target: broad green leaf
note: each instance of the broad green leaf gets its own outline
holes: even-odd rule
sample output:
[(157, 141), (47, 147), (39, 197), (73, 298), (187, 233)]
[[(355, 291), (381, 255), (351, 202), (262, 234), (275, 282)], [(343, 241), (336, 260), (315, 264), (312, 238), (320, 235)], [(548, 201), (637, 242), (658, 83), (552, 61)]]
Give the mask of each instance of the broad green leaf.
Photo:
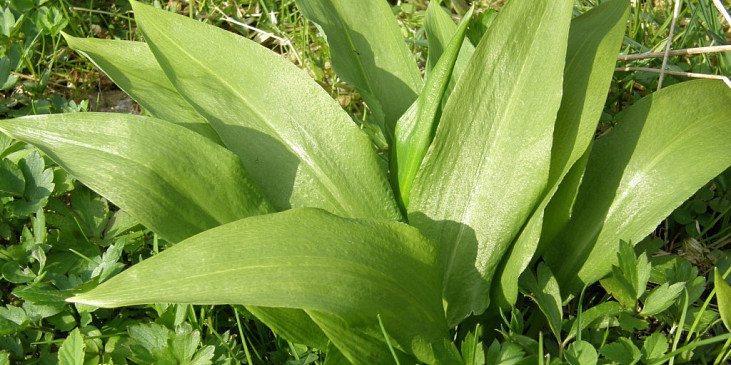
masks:
[(676, 300), (685, 287), (685, 283), (681, 282), (670, 285), (667, 282), (661, 285), (652, 290), (644, 302), (644, 306), (640, 314), (642, 316), (652, 316), (661, 313), (675, 303)]
[(205, 136), (215, 142), (222, 144), (221, 140), (216, 132), (200, 114), (180, 96), (166, 76), (146, 44), (141, 42), (84, 38), (77, 38), (63, 34), (69, 46), (89, 59), (111, 79), (118, 86), (143, 107), (154, 117), (178, 124)]
[[(200, 304), (237, 304), (306, 309), (322, 327), (349, 328), (356, 334), (369, 331), (376, 323), (379, 314), (398, 347), (427, 362), (439, 356), (438, 351), (448, 334), (441, 302), (440, 278), (436, 244), (423, 236), (415, 229), (401, 223), (379, 220), (353, 220), (337, 217), (319, 209), (303, 208), (275, 214), (246, 218), (199, 234), (123, 272), (89, 292), (73, 297), (71, 301), (105, 307), (164, 302)], [(385, 342), (380, 350), (390, 358)], [(353, 340), (330, 337), (335, 342)]]
[[(514, 304), (517, 299), (517, 279), (535, 255), (541, 235), (549, 235), (559, 217), (554, 210), (549, 210), (548, 206), (552, 199), (565, 199), (563, 194), (556, 195), (561, 181), (575, 178), (569, 172), (570, 168), (578, 162), (591, 143), (597, 123), (602, 111), (613, 73), (616, 58), (623, 38), (626, 21), (629, 10), (629, 2), (625, 0), (611, 0), (573, 19), (570, 26), (563, 81), (563, 94), (554, 129), (548, 187), (540, 205), (535, 211), (506, 256), (497, 275), (500, 279), (500, 284), (494, 287), (493, 296), (504, 308)], [(547, 214), (549, 220), (543, 221)], [(572, 197), (567, 203), (574, 202)]]
[(268, 308), (247, 306), (246, 309), (271, 328), (274, 332), (283, 337), (300, 343), (320, 349), (324, 349), (328, 347), (328, 339), (318, 326), (313, 322), (308, 314), (304, 311), (296, 309), (282, 308)]
[(651, 265), (648, 261), (646, 254), (643, 253), (637, 256), (631, 244), (620, 240), (619, 250), (617, 254), (618, 268), (622, 278), (628, 283), (633, 295), (633, 299), (636, 300), (645, 292), (651, 271)]
[[(425, 31), (428, 43), (428, 55), (426, 69), (428, 75), (439, 60), (458, 31), (458, 27), (454, 23), (448, 13), (440, 6), (438, 1), (431, 1), (427, 8), (425, 26)], [(469, 41), (462, 42), (450, 81), (450, 86), (446, 94), (448, 95), (454, 87), (457, 79), (461, 76), (468, 62), (474, 53), (475, 48)], [(466, 14), (462, 17), (462, 21), (470, 22), (472, 15), (471, 10), (469, 16)]]
[(641, 357), (641, 352), (629, 339), (622, 337), (615, 342), (603, 346), (600, 351), (601, 355), (612, 361), (621, 365), (632, 365), (638, 362)]
[[(338, 348), (345, 358), (355, 364), (361, 364), (365, 365), (379, 363), (387, 364), (395, 361), (394, 356), (388, 348), (382, 331), (379, 326), (354, 327), (336, 315), (324, 312), (306, 311), (329, 338), (332, 343)], [(400, 363), (419, 363), (419, 361), (405, 353), (399, 348), (393, 348), (396, 356)], [(393, 346), (393, 339), (389, 337), (389, 339)], [(427, 363), (434, 363), (433, 359)], [(389, 333), (391, 328), (386, 328)]]
[(724, 279), (718, 268), (714, 268), (714, 283), (719, 312), (722, 320), (727, 330), (731, 331), (731, 286), (728, 285)]
[(180, 94), (204, 116), (218, 133), (227, 147), (239, 156), (251, 178), (278, 211), (296, 207), (317, 207), (345, 217), (400, 219), (400, 214), (376, 154), (368, 138), (330, 96), (304, 72), (280, 56), (252, 41), (229, 32), (188, 18), (132, 1), (136, 19), (161, 67)]
[(327, 39), (334, 69), (338, 76), (351, 85), (356, 87), (383, 129), (388, 141), (392, 141), (396, 121), (413, 103), (421, 89), (423, 82), (413, 55), (407, 47), (401, 31), (387, 2), (382, 0), (296, 0), (297, 7), (309, 20), (317, 24)]
[(465, 33), (473, 8), (466, 13), (459, 27), (452, 38), (443, 55), (429, 73), (423, 90), (413, 105), (397, 122), (395, 133), (395, 142), (392, 149), (391, 164), (391, 178), (400, 203), (404, 209), (408, 207), (409, 197), (414, 178), (432, 141), (441, 115), (440, 109), (465, 37)]
[(10, 194), (16, 196), (22, 196), (25, 190), (25, 179), (21, 170), (14, 162), (4, 158), (0, 160), (0, 193)]
[[(618, 302), (612, 301), (601, 303), (584, 311), (581, 317), (581, 330), (585, 329), (594, 323), (608, 317), (615, 317), (625, 310)], [(575, 320), (571, 325), (569, 332), (564, 341), (567, 341), (576, 337), (579, 330), (579, 324), (577, 320)]]
[(454, 326), (470, 314), (483, 312), (489, 302), (489, 289), (493, 275), (501, 258), (537, 204), (547, 183), (553, 125), (560, 102), (563, 68), (572, 2), (543, 0), (530, 2), (512, 1), (505, 6), (478, 46), (464, 73), (470, 76), (461, 78), (446, 105), (433, 142), (414, 181), (409, 206), (409, 221), (440, 244), (445, 302), (449, 324)]
[(577, 341), (570, 344), (565, 354), (567, 362), (571, 365), (595, 365), (598, 359), (598, 355), (595, 348), (591, 343), (584, 341)]
[(668, 341), (664, 335), (660, 333), (653, 333), (653, 334), (645, 338), (642, 349), (641, 348), (642, 355), (642, 359), (644, 363), (651, 363), (651, 361), (658, 359), (663, 356), (669, 347)]
[(618, 241), (638, 242), (653, 230), (657, 224), (701, 186), (731, 165), (731, 149), (727, 148), (731, 136), (731, 115), (723, 108), (731, 103), (731, 90), (722, 82), (700, 80), (686, 82), (663, 89), (639, 101), (625, 111), (624, 117), (609, 135), (595, 142), (573, 211), (572, 219), (555, 241), (556, 245), (544, 253), (544, 257), (551, 266), (562, 288), (573, 291), (604, 276), (616, 260), (614, 256)]
[(0, 131), (38, 147), (83, 183), (138, 219), (142, 223), (165, 238), (175, 242), (210, 228), (248, 216), (272, 212), (270, 206), (251, 182), (236, 156), (202, 136), (174, 124), (153, 118), (132, 115), (105, 113), (77, 113), (36, 116), (0, 121)]
[(79, 329), (77, 328), (70, 332), (68, 336), (60, 346), (58, 356), (60, 365), (78, 365), (84, 363), (84, 351), (85, 345)]
[(343, 354), (331, 343), (325, 349), (326, 357), (323, 365), (351, 365), (351, 362), (347, 360)]
[(529, 292), (531, 297), (536, 303), (541, 311), (545, 316), (554, 335), (559, 342), (561, 342), (561, 324), (563, 316), (561, 296), (557, 281), (546, 264), (540, 263), (537, 269), (537, 274), (535, 277), (530, 271), (526, 271), (521, 278), (523, 285)]
[(461, 352), (465, 365), (485, 365), (485, 354), (483, 344), (479, 339), (478, 335), (472, 332), (469, 332), (462, 343), (461, 348)]
[[(5, 205), (6, 210), (17, 217), (25, 217), (34, 213), (39, 209), (45, 206), (54, 188), (53, 179), (53, 169), (45, 167), (45, 163), (43, 159), (37, 151), (33, 151), (18, 162), (18, 166), (23, 175), (25, 182), (25, 186), (22, 198), (13, 200)], [(3, 129), (0, 124), (0, 131)]]

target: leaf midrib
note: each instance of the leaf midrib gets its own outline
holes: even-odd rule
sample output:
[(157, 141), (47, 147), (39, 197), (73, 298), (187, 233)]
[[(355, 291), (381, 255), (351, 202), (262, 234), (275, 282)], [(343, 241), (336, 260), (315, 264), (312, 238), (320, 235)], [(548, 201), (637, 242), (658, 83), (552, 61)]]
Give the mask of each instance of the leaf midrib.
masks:
[[(270, 133), (285, 143), (288, 150), (297, 155), (299, 160), (305, 163), (318, 177), (317, 181), (332, 198), (331, 203), (335, 203), (344, 212), (352, 212), (344, 207), (349, 205), (344, 203), (345, 199), (340, 193), (339, 189), (333, 189), (335, 185), (328, 175), (323, 173), (319, 166), (313, 162), (311, 156), (302, 149), (291, 148), (297, 144), (291, 142), (280, 133), (279, 134), (271, 123), (257, 108), (253, 108), (251, 102), (246, 98), (216, 72), (215, 72), (189, 53), (176, 42), (154, 22), (147, 22), (147, 25), (153, 27), (160, 36), (164, 38), (177, 49), (198, 65), (217, 80), (220, 85), (224, 85), (229, 90), (249, 108), (264, 124), (268, 128)], [(308, 139), (313, 140), (309, 133), (300, 127), (299, 130), (304, 131)], [(192, 105), (196, 104), (188, 102)]]

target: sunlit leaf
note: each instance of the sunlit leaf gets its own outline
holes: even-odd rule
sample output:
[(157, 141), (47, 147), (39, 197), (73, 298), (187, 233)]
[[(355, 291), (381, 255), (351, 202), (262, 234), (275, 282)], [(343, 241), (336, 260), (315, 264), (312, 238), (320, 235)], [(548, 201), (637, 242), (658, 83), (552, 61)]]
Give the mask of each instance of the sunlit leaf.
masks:
[(557, 213), (555, 208), (564, 206), (557, 202), (549, 205), (552, 199), (556, 200), (567, 199), (564, 205), (570, 206), (573, 201), (573, 196), (567, 196), (563, 193), (553, 196), (558, 192), (560, 182), (567, 180), (564, 184), (569, 185), (581, 175), (569, 174), (569, 169), (577, 163), (583, 173), (583, 168), (580, 159), (592, 140), (597, 123), (603, 109), (607, 90), (611, 81), (617, 55), (623, 38), (625, 25), (629, 9), (629, 2), (625, 0), (613, 0), (604, 3), (572, 20), (570, 25), (563, 84), (563, 95), (554, 130), (549, 177), (546, 192), (540, 205), (535, 211), (508, 253), (496, 275), (500, 280), (499, 285), (494, 286), (493, 297), (504, 308), (514, 304), (517, 298), (517, 279), (534, 256), (536, 250), (541, 251), (544, 247), (538, 247), (541, 237), (550, 237), (560, 224), (561, 214)]
[(429, 237), (440, 242), (445, 302), (450, 324), (456, 324), (471, 313), (481, 313), (489, 303), (489, 287), (498, 264), (522, 225), (536, 206), (547, 182), (553, 126), (560, 102), (563, 69), (572, 1), (546, 1), (526, 2), (512, 1), (505, 6), (478, 46), (464, 74), (471, 76), (461, 78), (446, 105), (433, 142), (414, 181), (409, 206), (409, 221)]
[(202, 115), (207, 119), (229, 149), (239, 156), (252, 180), (277, 210), (299, 207), (317, 207), (345, 217), (374, 217), (400, 220), (400, 214), (376, 154), (368, 138), (321, 86), (290, 62), (253, 41), (224, 30), (182, 16), (133, 1), (135, 18), (159, 64), (180, 94)]
[(389, 141), (392, 139), (396, 121), (414, 101), (423, 83), (413, 55), (407, 47), (401, 31), (387, 2), (382, 0), (296, 0), (298, 9), (310, 20), (318, 25), (327, 39), (334, 69), (340, 78), (358, 89), (360, 93), (377, 119)]
[(397, 122), (395, 134), (395, 142), (392, 148), (391, 165), (391, 176), (394, 187), (401, 204), (404, 208), (408, 207), (409, 197), (414, 178), (433, 139), (441, 115), (440, 108), (459, 56), (465, 36), (466, 29), (473, 11), (472, 7), (466, 14), (459, 27), (441, 57), (428, 74), (424, 88), (416, 101), (412, 106)]
[(616, 252), (620, 240), (637, 243), (647, 235), (680, 204), (709, 180), (721, 173), (731, 164), (731, 149), (727, 148), (731, 136), (731, 114), (718, 106), (731, 104), (731, 90), (723, 82), (700, 80), (686, 82), (663, 89), (637, 102), (627, 110), (615, 129), (607, 136), (595, 142), (573, 212), (572, 219), (544, 256), (556, 275), (562, 288), (575, 291), (605, 275), (617, 259), (610, 254)]
[(138, 219), (152, 230), (175, 242), (207, 229), (248, 216), (267, 213), (273, 210), (250, 180), (236, 156), (206, 138), (174, 124), (153, 118), (132, 115), (104, 113), (79, 113), (36, 116), (0, 121), (0, 131), (37, 146), (78, 179)]
[(221, 140), (216, 132), (200, 114), (180, 96), (170, 82), (145, 43), (139, 42), (85, 38), (77, 38), (64, 34), (66, 40), (71, 47), (85, 56), (107, 75), (120, 88), (141, 105), (154, 117), (178, 124), (205, 136), (221, 145)]
[[(70, 300), (104, 307), (163, 302), (202, 304), (221, 304), (230, 303), (270, 307), (304, 308), (328, 332), (328, 327), (364, 334), (362, 341), (368, 344), (379, 314), (399, 348), (414, 354), (422, 361), (429, 362), (446, 350), (443, 343), (447, 330), (440, 294), (440, 278), (436, 244), (423, 236), (415, 229), (403, 224), (380, 220), (351, 220), (337, 217), (318, 209), (298, 209), (285, 212), (243, 219), (199, 234), (131, 268), (94, 289)], [(344, 338), (328, 336), (340, 348), (355, 348), (352, 336)], [(381, 363), (377, 358), (390, 359), (391, 355), (384, 342), (381, 347), (381, 355), (374, 353), (374, 363)], [(339, 346), (339, 341), (347, 341), (347, 346)]]

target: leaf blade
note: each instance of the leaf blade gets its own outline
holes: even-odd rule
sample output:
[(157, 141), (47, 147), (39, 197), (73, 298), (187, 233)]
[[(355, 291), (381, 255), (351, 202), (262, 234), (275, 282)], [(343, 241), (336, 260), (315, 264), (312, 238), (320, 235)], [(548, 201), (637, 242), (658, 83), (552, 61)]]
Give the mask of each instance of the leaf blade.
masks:
[[(155, 57), (179, 93), (204, 117), (219, 134), (228, 148), (240, 157), (244, 166), (263, 193), (277, 210), (299, 207), (318, 207), (346, 217), (377, 217), (397, 220), (401, 217), (375, 151), (367, 137), (331, 97), (299, 68), (255, 42), (218, 28), (132, 1), (137, 23), (141, 28)], [(222, 53), (212, 52), (210, 43), (227, 51)], [(171, 28), (185, 31), (169, 32)]]
[(400, 203), (404, 208), (408, 207), (409, 197), (414, 178), (432, 141), (440, 116), (440, 108), (444, 99), (464, 41), (468, 23), (474, 9), (472, 7), (466, 14), (438, 62), (434, 66), (428, 76), (423, 90), (411, 108), (397, 121), (395, 132), (395, 144), (392, 149), (391, 164), (391, 171), (394, 188)]
[(237, 157), (206, 138), (174, 124), (152, 118), (132, 115), (103, 113), (79, 113), (36, 116), (0, 121), (0, 130), (15, 138), (33, 144), (47, 154), (78, 179), (138, 219), (152, 230), (175, 242), (212, 227), (248, 216), (272, 212), (271, 208), (248, 178)]
[(389, 142), (393, 140), (393, 132), (397, 119), (404, 113), (417, 97), (423, 83), (413, 55), (408, 49), (399, 27), (389, 6), (385, 1), (375, 0), (351, 0), (346, 2), (330, 0), (296, 0), (297, 6), (308, 19), (317, 24), (326, 35), (330, 49), (334, 69), (343, 80), (357, 88), (375, 115)]
[[(447, 335), (446, 324), (441, 306), (438, 266), (434, 244), (408, 225), (380, 220), (353, 220), (337, 217), (319, 209), (303, 208), (275, 214), (247, 218), (213, 229), (191, 238), (131, 268), (94, 289), (70, 300), (104, 307), (156, 302), (170, 302), (208, 304), (232, 303), (257, 306), (297, 308), (336, 315), (353, 328), (370, 327), (375, 321), (379, 313), (401, 347), (418, 354), (428, 352), (427, 344), (440, 342)], [(145, 280), (152, 271), (156, 276), (156, 281)]]
[(648, 234), (678, 205), (709, 180), (719, 174), (731, 164), (731, 154), (726, 145), (731, 136), (731, 117), (719, 107), (731, 103), (731, 91), (721, 82), (700, 80), (682, 83), (659, 91), (639, 101), (627, 110), (624, 118), (609, 135), (595, 142), (579, 192), (571, 220), (557, 239), (563, 241), (561, 250), (546, 251), (544, 257), (552, 267), (563, 288), (572, 291), (603, 276), (616, 261), (614, 257), (618, 241), (638, 242)]
[(167, 78), (145, 43), (139, 42), (100, 39), (78, 38), (63, 34), (69, 46), (90, 60), (109, 77), (112, 81), (149, 112), (154, 117), (178, 124), (205, 136), (218, 144), (222, 144), (221, 139), (204, 118), (193, 109), (177, 92)]
[(539, 246), (542, 236), (550, 236), (546, 229), (552, 229), (558, 215), (554, 210), (547, 210), (562, 181), (567, 178), (570, 168), (577, 163), (592, 141), (597, 122), (604, 106), (606, 95), (614, 70), (615, 61), (624, 35), (624, 25), (629, 12), (629, 3), (625, 0), (616, 0), (607, 2), (572, 20), (570, 25), (564, 74), (562, 99), (555, 124), (547, 191), (540, 205), (533, 214), (501, 264), (499, 271), (500, 285), (495, 287), (493, 295), (504, 309), (517, 300), (517, 279), (533, 258), (543, 250), (545, 245)]
[[(409, 221), (442, 245), (444, 293), (450, 325), (457, 323), (471, 313), (482, 313), (488, 302), (491, 278), (503, 254), (532, 209), (547, 181), (552, 128), (560, 100), (562, 72), (571, 5), (569, 1), (509, 2), (482, 39), (465, 71), (466, 76), (460, 79), (446, 106), (433, 143), (415, 180), (411, 195)], [(527, 116), (527, 109), (518, 105), (526, 100), (540, 100)], [(543, 30), (550, 23), (551, 31)], [(531, 84), (541, 78), (540, 84)]]

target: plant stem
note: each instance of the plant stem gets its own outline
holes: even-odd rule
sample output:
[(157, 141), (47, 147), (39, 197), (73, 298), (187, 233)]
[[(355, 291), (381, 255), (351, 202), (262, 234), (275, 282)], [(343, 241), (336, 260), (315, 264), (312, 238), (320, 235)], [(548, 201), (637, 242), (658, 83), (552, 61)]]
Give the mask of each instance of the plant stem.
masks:
[[(718, 46), (713, 46), (689, 48), (684, 49), (672, 50), (669, 52), (669, 56), (693, 55), (697, 55), (710, 53), (731, 52), (731, 45), (716, 45)], [(646, 53), (623, 55), (618, 56), (617, 60), (622, 62), (643, 59), (664, 57), (665, 52), (650, 52)]]
[(672, 44), (676, 22), (678, 17), (680, 6), (680, 0), (675, 0), (675, 6), (672, 20), (669, 32), (669, 36), (667, 42), (665, 54), (663, 60), (657, 89), (660, 90), (662, 87), (663, 82), (668, 59)]

